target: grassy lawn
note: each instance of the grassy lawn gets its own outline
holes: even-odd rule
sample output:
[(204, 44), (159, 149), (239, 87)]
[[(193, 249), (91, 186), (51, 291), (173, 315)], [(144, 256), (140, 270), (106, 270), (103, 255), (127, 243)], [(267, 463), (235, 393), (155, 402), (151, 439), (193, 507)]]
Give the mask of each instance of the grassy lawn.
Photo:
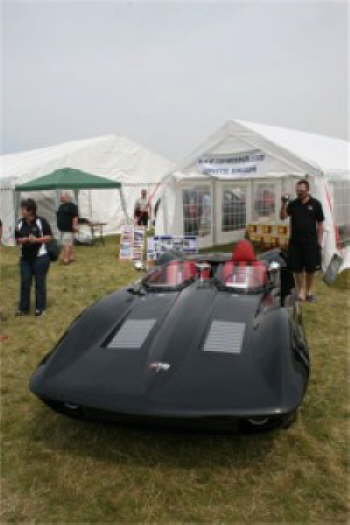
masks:
[(139, 277), (129, 263), (120, 263), (116, 257), (118, 249), (116, 238), (109, 238), (105, 246), (78, 248), (76, 264), (66, 267), (53, 263), (49, 276), (49, 307), (46, 317), (14, 318), (18, 288), (17, 249), (1, 248), (1, 302), (7, 318), (0, 330), (10, 338), (1, 347), (2, 455), (2, 523), (43, 523), (190, 522), (292, 522), (345, 523), (347, 519), (347, 460), (348, 414), (347, 350), (349, 346), (349, 275), (343, 275), (337, 285), (329, 289), (319, 280), (317, 284), (318, 304), (303, 306), (305, 326), (311, 348), (312, 374), (308, 392), (296, 423), (291, 428), (262, 435), (230, 435), (174, 434), (75, 421), (53, 413), (28, 392), (28, 379), (40, 359), (53, 345), (81, 309), (113, 290)]

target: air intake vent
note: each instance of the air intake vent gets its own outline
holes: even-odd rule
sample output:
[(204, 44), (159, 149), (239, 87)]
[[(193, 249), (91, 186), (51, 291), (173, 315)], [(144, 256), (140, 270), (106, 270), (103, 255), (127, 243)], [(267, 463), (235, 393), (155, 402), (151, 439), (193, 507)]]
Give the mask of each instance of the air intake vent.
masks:
[(204, 345), (203, 350), (209, 352), (222, 352), (226, 353), (239, 354), (241, 351), (245, 328), (245, 323), (221, 321), (212, 321), (211, 327)]
[(107, 348), (114, 349), (139, 349), (143, 344), (156, 321), (156, 319), (130, 319), (125, 322), (120, 329), (109, 343)]

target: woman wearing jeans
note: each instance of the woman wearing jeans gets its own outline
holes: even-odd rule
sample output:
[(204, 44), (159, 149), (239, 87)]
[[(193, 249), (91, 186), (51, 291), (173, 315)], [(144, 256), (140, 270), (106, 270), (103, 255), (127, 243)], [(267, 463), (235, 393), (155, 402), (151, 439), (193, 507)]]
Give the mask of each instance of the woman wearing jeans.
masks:
[(33, 276), (35, 279), (36, 303), (35, 316), (41, 316), (46, 308), (46, 278), (50, 263), (49, 257), (47, 253), (46, 245), (52, 238), (52, 233), (49, 223), (42, 217), (38, 217), (36, 213), (36, 202), (32, 199), (26, 199), (21, 202), (22, 219), (18, 221), (15, 233), (17, 244), (21, 246), (20, 273), (21, 277), (20, 298), (19, 307), (16, 315), (20, 316), (28, 314), (30, 310), (30, 295)]

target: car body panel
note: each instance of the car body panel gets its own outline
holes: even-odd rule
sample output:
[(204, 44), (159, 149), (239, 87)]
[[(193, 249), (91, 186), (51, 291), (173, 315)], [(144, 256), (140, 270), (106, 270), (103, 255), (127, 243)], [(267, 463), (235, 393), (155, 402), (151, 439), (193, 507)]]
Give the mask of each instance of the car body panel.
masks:
[(90, 408), (116, 414), (178, 418), (224, 417), (243, 418), (289, 414), (296, 410), (304, 397), (309, 375), (309, 357), (298, 304), (293, 301), (287, 306), (282, 306), (279, 291), (270, 287), (252, 294), (242, 294), (219, 286), (215, 278), (204, 281), (194, 278), (178, 289), (169, 290), (140, 288), (123, 289), (108, 296), (88, 309), (74, 322), (55, 348), (38, 367), (30, 380), (30, 390), (45, 402)]

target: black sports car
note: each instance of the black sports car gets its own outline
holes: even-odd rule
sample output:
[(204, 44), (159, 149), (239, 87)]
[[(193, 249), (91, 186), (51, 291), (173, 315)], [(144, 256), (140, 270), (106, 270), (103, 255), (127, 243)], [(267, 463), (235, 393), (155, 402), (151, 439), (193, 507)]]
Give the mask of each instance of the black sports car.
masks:
[(247, 241), (242, 241), (233, 254), (207, 254), (169, 261), (154, 268), (139, 283), (109, 295), (83, 312), (73, 323), (52, 351), (42, 360), (30, 381), (30, 390), (52, 408), (65, 414), (82, 418), (169, 424), (219, 428), (237, 428), (237, 424), (260, 429), (286, 426), (292, 421), (305, 393), (309, 375), (309, 355), (301, 320), (301, 311), (291, 292), (292, 282), (279, 251), (268, 252), (257, 260)]

